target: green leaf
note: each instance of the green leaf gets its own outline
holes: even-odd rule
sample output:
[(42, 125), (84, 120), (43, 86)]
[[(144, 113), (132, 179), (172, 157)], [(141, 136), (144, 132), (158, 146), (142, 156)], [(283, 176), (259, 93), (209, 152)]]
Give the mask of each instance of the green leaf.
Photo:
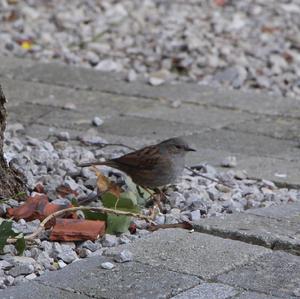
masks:
[(85, 219), (90, 220), (99, 220), (106, 221), (107, 219), (107, 215), (102, 213), (88, 210), (84, 210), (82, 211), (85, 217)]
[(106, 233), (111, 234), (118, 234), (128, 232), (128, 229), (131, 222), (131, 217), (126, 216), (108, 215), (107, 216), (107, 226)]
[(139, 208), (137, 204), (137, 200), (136, 196), (133, 192), (130, 191), (121, 193), (119, 200), (118, 200), (116, 196), (108, 192), (103, 195), (102, 198), (102, 202), (104, 207), (109, 208), (115, 209), (115, 208), (119, 210), (132, 212), (136, 213), (139, 212)]
[(25, 249), (26, 245), (25, 240), (23, 235), (22, 234), (19, 238), (18, 236), (18, 239), (15, 245), (16, 248), (19, 255), (22, 255)]
[(12, 230), (12, 226), (13, 222), (11, 221), (2, 221), (2, 222), (0, 226), (0, 252), (2, 252), (4, 247), (6, 244), (7, 239), (10, 237), (14, 237), (18, 234)]
[[(104, 207), (114, 209), (136, 213), (140, 212), (137, 203), (137, 198), (135, 193), (131, 191), (121, 193), (119, 201), (116, 196), (108, 192), (102, 196), (102, 202)], [(127, 232), (131, 221), (131, 216), (115, 215), (107, 215), (107, 227), (106, 232), (110, 234), (117, 234)]]
[(77, 199), (73, 197), (71, 200), (71, 203), (74, 207), (78, 207), (79, 205)]

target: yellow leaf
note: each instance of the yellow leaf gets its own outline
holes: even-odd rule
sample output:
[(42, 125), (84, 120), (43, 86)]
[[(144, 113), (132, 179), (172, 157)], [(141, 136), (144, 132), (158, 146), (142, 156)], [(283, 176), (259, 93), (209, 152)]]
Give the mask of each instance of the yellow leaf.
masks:
[(23, 41), (22, 40), (21, 46), (23, 49), (28, 50), (32, 49), (32, 42), (31, 42), (27, 40)]

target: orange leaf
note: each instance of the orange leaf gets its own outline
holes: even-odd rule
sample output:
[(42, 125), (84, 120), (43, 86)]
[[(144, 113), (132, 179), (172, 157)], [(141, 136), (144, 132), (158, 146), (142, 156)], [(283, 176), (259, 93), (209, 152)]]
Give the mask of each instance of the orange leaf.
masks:
[(92, 170), (96, 173), (97, 179), (97, 186), (100, 192), (102, 193), (109, 192), (116, 196), (118, 198), (120, 197), (121, 189), (116, 183), (111, 181), (105, 176), (94, 166), (93, 165)]

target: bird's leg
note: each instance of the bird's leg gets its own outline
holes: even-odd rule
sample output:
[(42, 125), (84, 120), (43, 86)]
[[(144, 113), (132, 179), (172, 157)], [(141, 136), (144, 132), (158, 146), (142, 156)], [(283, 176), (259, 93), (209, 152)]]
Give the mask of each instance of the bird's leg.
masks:
[[(146, 200), (149, 206), (149, 202), (151, 202), (151, 200), (157, 205), (160, 211), (160, 212), (165, 213), (165, 209), (162, 207), (161, 202), (161, 191), (158, 189), (153, 189), (154, 193), (148, 188), (147, 187), (143, 187), (149, 194), (150, 195)], [(159, 190), (158, 192), (156, 191)]]
[(167, 197), (165, 193), (160, 189), (159, 188), (155, 188), (154, 191), (155, 193), (160, 195), (160, 200), (165, 203), (167, 199)]

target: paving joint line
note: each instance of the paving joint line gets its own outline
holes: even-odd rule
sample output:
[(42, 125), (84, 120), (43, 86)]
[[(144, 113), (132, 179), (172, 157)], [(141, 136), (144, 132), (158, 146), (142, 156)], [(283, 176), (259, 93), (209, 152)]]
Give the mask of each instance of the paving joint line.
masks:
[(239, 232), (227, 232), (214, 228), (208, 229), (201, 227), (202, 228), (196, 227), (195, 229), (197, 233), (198, 232), (223, 238), (224, 239), (232, 240), (234, 241), (238, 241), (249, 244), (259, 246), (270, 249), (274, 251), (280, 250), (286, 252), (295, 256), (300, 256), (300, 248), (298, 249), (294, 249), (290, 247), (289, 247), (287, 242), (274, 241), (270, 242), (272, 244), (268, 245), (263, 239), (259, 239), (261, 238), (254, 236), (256, 235), (245, 236)]
[[(13, 75), (11, 76), (1, 75), (0, 73), (0, 77), (23, 82), (37, 83), (45, 85), (63, 87), (76, 90), (80, 90), (92, 92), (99, 92), (108, 94), (113, 95), (117, 95), (130, 97), (146, 99), (150, 100), (159, 101), (161, 97), (150, 97), (137, 94), (128, 94), (120, 92), (103, 89), (104, 90), (98, 90), (91, 86), (84, 87), (82, 86), (75, 86), (71, 84), (67, 83), (50, 83), (39, 79), (35, 80), (21, 79)], [(246, 113), (257, 116), (258, 112), (254, 112), (247, 109), (243, 109), (236, 107), (223, 106), (218, 104), (197, 102), (189, 100), (186, 100), (181, 103), (195, 106), (199, 106), (209, 108), (216, 108), (221, 110), (238, 111)], [(300, 117), (288, 115), (286, 111), (281, 113), (276, 114), (262, 113), (258, 113), (262, 117), (264, 116), (273, 117), (277, 116), (281, 117), (285, 117), (291, 119), (295, 119), (299, 120)]]
[(52, 283), (44, 283), (43, 281), (37, 280), (33, 280), (34, 283), (40, 285), (52, 288), (66, 292), (73, 294), (78, 294), (82, 295), (82, 294), (90, 298), (94, 298), (101, 299), (103, 298), (96, 297), (92, 297), (84, 292), (79, 291), (71, 288), (68, 288), (60, 287), (56, 285), (52, 285)]
[(104, 299), (104, 297), (100, 297), (91, 296), (87, 294), (84, 292), (80, 291), (70, 288), (68, 288), (60, 287), (51, 283), (48, 284), (43, 282), (43, 281), (38, 280), (34, 280), (35, 283), (40, 285), (53, 288), (64, 291), (69, 293), (78, 294), (82, 294), (90, 298)]

